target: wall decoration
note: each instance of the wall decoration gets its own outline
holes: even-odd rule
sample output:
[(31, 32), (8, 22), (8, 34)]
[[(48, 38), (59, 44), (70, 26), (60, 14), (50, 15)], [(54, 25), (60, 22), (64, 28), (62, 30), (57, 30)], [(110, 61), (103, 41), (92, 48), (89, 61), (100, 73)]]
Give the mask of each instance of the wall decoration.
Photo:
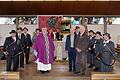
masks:
[(69, 34), (70, 33), (71, 25), (71, 20), (62, 20), (60, 23), (60, 33), (63, 34)]
[(48, 30), (52, 29), (54, 33), (56, 30), (56, 29), (60, 28), (60, 24), (61, 16), (38, 16), (38, 26), (40, 29), (45, 26), (45, 28), (46, 26)]

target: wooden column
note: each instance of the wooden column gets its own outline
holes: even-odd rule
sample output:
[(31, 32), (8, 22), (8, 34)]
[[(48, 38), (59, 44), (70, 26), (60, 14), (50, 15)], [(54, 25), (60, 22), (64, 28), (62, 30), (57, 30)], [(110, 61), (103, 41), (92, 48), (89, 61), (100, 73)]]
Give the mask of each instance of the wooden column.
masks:
[(86, 31), (85, 31), (88, 36), (88, 31), (87, 24), (85, 24), (85, 17), (82, 17), (82, 25), (85, 27)]
[(19, 17), (16, 17), (16, 30), (19, 26)]
[(104, 33), (107, 33), (107, 17), (104, 17)]
[(82, 17), (82, 25), (85, 25), (85, 17)]

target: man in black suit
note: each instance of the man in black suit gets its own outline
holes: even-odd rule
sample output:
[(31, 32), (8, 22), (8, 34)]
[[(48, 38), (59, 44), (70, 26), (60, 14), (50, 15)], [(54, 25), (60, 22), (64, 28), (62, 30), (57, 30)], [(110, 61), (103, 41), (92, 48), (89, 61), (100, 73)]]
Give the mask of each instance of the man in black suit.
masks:
[(28, 32), (28, 30), (25, 26), (23, 30), (24, 33), (22, 33), (23, 43), (24, 51), (26, 59), (26, 64), (29, 64), (29, 58), (30, 48), (32, 45), (31, 38), (30, 34), (26, 33)]
[(76, 26), (75, 30), (76, 40), (79, 36), (80, 34), (80, 27)]
[[(22, 32), (22, 28), (20, 26), (18, 29), (17, 27), (17, 32), (16, 36), (23, 47), (23, 43)], [(23, 52), (20, 54), (20, 67), (22, 67), (23, 69), (24, 65), (24, 56)], [(18, 67), (19, 65), (19, 54), (18, 57), (18, 61), (17, 59), (18, 63)], [(23, 51), (23, 49), (21, 50)]]
[(64, 36), (60, 34), (60, 32), (58, 28), (57, 31), (55, 35), (56, 35), (56, 39), (59, 41), (62, 41), (62, 39)]
[(95, 58), (93, 54), (94, 54), (94, 49), (93, 49), (95, 38), (94, 32), (95, 31), (91, 30), (89, 32), (89, 40), (90, 38), (89, 44), (88, 57), (88, 63), (89, 65), (90, 63), (89, 68), (93, 68), (95, 63)]
[(3, 48), (3, 52), (6, 56), (6, 60), (7, 66), (6, 64), (7, 69), (5, 70), (10, 71), (11, 71), (11, 66), (13, 62), (13, 71), (16, 71), (17, 69), (17, 57), (19, 54), (20, 51), (21, 53), (21, 49), (22, 49), (18, 40), (16, 37), (16, 32), (17, 31), (13, 30), (10, 32), (11, 36), (6, 38)]

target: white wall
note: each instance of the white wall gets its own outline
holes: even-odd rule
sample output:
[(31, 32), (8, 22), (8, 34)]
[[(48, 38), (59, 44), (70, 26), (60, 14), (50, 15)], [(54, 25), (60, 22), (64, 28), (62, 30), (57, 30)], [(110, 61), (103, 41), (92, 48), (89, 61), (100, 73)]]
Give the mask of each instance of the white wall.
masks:
[(89, 30), (87, 31), (92, 30), (95, 32), (100, 31), (103, 35), (104, 31), (104, 25), (87, 25), (88, 29)]
[(118, 42), (118, 37), (120, 34), (120, 25), (108, 25), (107, 28), (108, 33), (110, 33), (112, 38), (110, 39), (115, 43), (115, 47)]
[(9, 36), (9, 32), (14, 29), (15, 31), (16, 29), (16, 25), (4, 25), (0, 24), (0, 46), (3, 46), (5, 39), (5, 38)]

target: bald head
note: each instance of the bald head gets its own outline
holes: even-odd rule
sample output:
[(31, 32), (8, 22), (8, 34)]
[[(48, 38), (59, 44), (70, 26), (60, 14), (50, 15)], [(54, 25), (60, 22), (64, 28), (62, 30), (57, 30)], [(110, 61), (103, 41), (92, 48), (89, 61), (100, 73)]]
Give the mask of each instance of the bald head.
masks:
[(85, 31), (85, 27), (84, 26), (80, 26), (80, 32), (82, 35)]

